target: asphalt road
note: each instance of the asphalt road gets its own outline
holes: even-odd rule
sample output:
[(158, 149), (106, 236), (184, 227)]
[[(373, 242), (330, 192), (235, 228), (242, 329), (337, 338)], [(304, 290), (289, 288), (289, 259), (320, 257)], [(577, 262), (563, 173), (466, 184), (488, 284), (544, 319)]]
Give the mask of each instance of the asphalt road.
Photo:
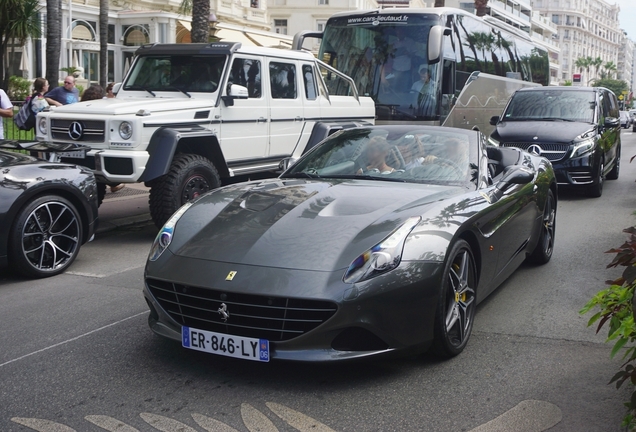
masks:
[(218, 357), (183, 349), (177, 344), (154, 336), (146, 325), (147, 309), (141, 293), (144, 261), (156, 231), (152, 225), (140, 224), (99, 234), (94, 242), (84, 246), (71, 272), (43, 281), (24, 280), (3, 269), (0, 278), (0, 431), (234, 431), (516, 431), (619, 431), (628, 392), (606, 385), (620, 363), (609, 359), (610, 346), (586, 324), (588, 317), (579, 316), (578, 311), (618, 271), (605, 268), (612, 256), (603, 253), (625, 240), (621, 229), (636, 223), (636, 164), (627, 163), (636, 152), (636, 135), (623, 131), (623, 161), (620, 180), (607, 182), (602, 198), (590, 199), (573, 193), (560, 194), (557, 221), (557, 239), (553, 260), (544, 267), (524, 266), (479, 307), (472, 339), (462, 355), (445, 363), (427, 355), (402, 359), (330, 365), (276, 363), (263, 364)]

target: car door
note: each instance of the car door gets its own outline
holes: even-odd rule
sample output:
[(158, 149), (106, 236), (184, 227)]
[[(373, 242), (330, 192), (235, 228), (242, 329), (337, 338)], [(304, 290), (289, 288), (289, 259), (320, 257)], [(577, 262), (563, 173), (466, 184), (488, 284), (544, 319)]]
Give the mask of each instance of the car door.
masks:
[(248, 99), (234, 99), (232, 105), (221, 101), (220, 119), (221, 147), (226, 160), (231, 161), (257, 159), (267, 156), (269, 140), (269, 125), (268, 92), (263, 91), (262, 73), (263, 69), (263, 58), (256, 56), (238, 55), (233, 58), (227, 82), (223, 90), (223, 95), (227, 96), (230, 86), (234, 84), (246, 87), (248, 91)]
[(270, 104), (270, 129), (269, 152), (270, 157), (282, 157), (291, 155), (297, 144), (301, 135), (304, 124), (303, 98), (301, 96), (300, 76), (297, 62), (292, 60), (269, 59), (268, 64)]

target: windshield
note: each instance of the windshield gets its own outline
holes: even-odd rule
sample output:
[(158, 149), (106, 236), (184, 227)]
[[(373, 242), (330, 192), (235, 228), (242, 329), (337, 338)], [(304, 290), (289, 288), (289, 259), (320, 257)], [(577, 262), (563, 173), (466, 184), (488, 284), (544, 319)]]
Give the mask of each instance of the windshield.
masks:
[(505, 121), (542, 120), (571, 121), (592, 123), (594, 121), (595, 93), (590, 91), (539, 90), (541, 91), (518, 91), (512, 98), (505, 112), (503, 117)]
[(159, 56), (141, 56), (135, 63), (123, 86), (123, 90), (141, 90), (150, 92), (159, 91), (186, 92), (201, 92), (212, 93), (218, 90), (220, 77), (226, 62), (226, 56), (220, 55), (194, 56), (176, 55), (163, 55)]
[(328, 21), (321, 44), (319, 58), (354, 79), (361, 95), (372, 97), (376, 103), (377, 120), (433, 120), (438, 118), (439, 85), (436, 68), (428, 64), (427, 47), (430, 27), (439, 23), (439, 17), (427, 15), (400, 14), (362, 15), (333, 18)]
[(465, 185), (477, 178), (477, 144), (474, 137), (472, 143), (470, 132), (452, 131), (441, 128), (417, 128), (403, 126), (394, 128), (359, 128), (346, 130), (333, 135), (305, 156), (295, 165), (284, 173), (283, 177), (302, 178), (358, 179), (415, 183)]

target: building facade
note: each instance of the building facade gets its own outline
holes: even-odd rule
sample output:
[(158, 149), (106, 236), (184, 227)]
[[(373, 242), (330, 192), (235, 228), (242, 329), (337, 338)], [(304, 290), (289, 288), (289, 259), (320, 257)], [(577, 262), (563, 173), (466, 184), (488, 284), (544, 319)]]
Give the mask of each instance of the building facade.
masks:
[(589, 68), (581, 68), (576, 66), (577, 59), (586, 57), (601, 58), (603, 63), (612, 62), (617, 65), (623, 35), (619, 25), (619, 6), (603, 0), (534, 0), (534, 8), (558, 26), (558, 41), (561, 48), (560, 64), (561, 68), (561, 83), (572, 80), (574, 74), (581, 74), (581, 85), (586, 85), (593, 80), (599, 77), (602, 69), (593, 66)]

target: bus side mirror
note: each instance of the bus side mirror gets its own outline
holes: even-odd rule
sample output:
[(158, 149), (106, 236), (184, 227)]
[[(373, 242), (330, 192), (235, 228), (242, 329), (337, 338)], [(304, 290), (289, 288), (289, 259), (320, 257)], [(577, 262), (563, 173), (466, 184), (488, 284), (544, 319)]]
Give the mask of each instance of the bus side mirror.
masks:
[(428, 43), (428, 64), (434, 64), (440, 61), (442, 56), (443, 38), (444, 35), (451, 35), (451, 29), (440, 25), (435, 25), (437, 26), (432, 26), (429, 32)]

